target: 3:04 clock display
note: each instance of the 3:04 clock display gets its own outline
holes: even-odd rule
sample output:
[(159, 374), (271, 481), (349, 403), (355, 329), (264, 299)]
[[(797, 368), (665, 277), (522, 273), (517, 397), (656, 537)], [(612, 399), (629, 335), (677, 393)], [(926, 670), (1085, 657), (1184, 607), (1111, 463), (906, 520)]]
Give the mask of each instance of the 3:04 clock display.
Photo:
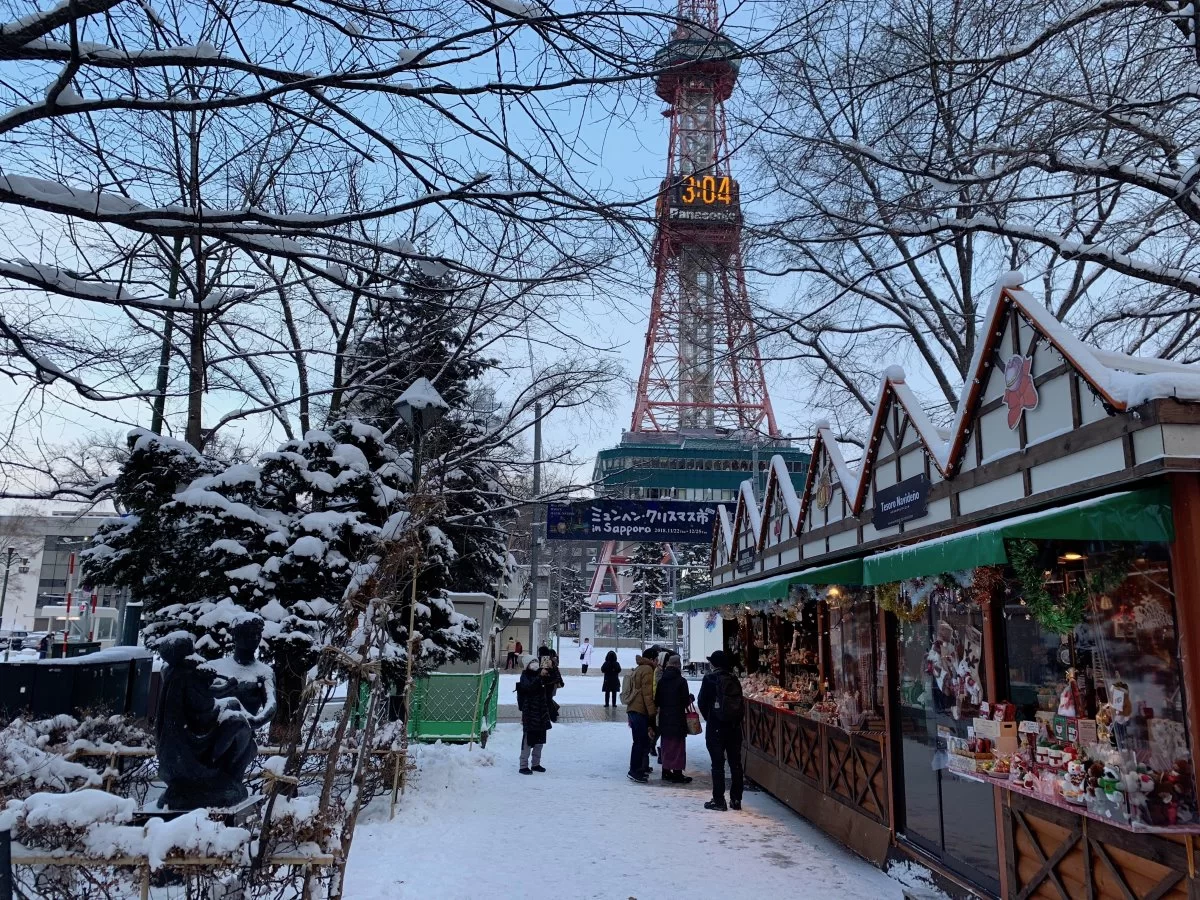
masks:
[(729, 205), (733, 202), (734, 186), (730, 176), (720, 176), (707, 175), (703, 176), (687, 176), (681, 180), (679, 199), (682, 204), (687, 205), (701, 204), (706, 205), (720, 204)]

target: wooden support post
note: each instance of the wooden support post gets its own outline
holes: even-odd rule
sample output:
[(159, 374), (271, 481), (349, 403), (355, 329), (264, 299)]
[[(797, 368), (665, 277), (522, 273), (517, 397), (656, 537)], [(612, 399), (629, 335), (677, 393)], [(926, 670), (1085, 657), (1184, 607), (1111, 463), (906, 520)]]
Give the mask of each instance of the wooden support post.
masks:
[(1200, 760), (1200, 475), (1193, 473), (1168, 474), (1173, 514), (1175, 537), (1171, 550), (1171, 558), (1176, 620), (1179, 628), (1179, 648), (1192, 760)]
[[(877, 618), (877, 646), (876, 677), (880, 674), (878, 662), (882, 659), (884, 681), (879, 687), (883, 692), (884, 730), (885, 734), (884, 757), (888, 789), (887, 796), (889, 829), (894, 837), (897, 831), (897, 756), (895, 749), (900, 740), (899, 729), (894, 727), (892, 684), (898, 684), (898, 661), (896, 657), (897, 639), (895, 617), (875, 606)], [(871, 700), (872, 706), (876, 698), (872, 696)]]

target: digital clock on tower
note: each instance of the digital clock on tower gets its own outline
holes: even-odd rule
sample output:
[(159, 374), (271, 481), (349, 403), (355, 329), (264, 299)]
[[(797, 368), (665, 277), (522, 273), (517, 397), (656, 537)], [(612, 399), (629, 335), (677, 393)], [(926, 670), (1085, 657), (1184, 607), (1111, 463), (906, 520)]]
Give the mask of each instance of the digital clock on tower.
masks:
[(666, 202), (666, 212), (671, 220), (699, 225), (726, 226), (735, 225), (741, 222), (738, 183), (730, 177), (710, 174), (694, 174), (680, 177), (669, 184), (665, 183), (663, 198)]
[(729, 176), (715, 176), (711, 175), (697, 176), (691, 175), (683, 178), (680, 183), (679, 201), (684, 206), (703, 205), (731, 205), (734, 201), (734, 190), (736, 186)]

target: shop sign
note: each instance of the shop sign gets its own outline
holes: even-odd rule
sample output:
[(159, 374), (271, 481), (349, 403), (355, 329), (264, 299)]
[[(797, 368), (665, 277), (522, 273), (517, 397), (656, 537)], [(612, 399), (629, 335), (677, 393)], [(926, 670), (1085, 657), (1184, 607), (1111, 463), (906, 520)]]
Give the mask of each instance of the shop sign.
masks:
[(930, 486), (930, 480), (926, 475), (920, 474), (888, 487), (876, 491), (872, 523), (877, 530), (894, 526), (904, 522), (924, 517), (928, 512), (928, 497)]
[(754, 566), (756, 557), (756, 548), (752, 546), (739, 549), (737, 556), (736, 568), (739, 573), (749, 572)]
[(684, 543), (706, 543), (711, 541), (716, 514), (716, 504), (678, 501), (598, 499), (569, 503), (551, 503), (547, 505), (546, 538), (553, 540), (599, 540), (620, 539), (642, 541)]

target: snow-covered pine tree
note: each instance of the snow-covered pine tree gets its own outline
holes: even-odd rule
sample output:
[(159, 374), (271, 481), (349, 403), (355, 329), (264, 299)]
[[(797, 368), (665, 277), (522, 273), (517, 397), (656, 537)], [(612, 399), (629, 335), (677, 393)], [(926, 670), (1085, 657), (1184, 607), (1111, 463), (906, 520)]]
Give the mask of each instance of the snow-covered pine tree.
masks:
[[(413, 663), (414, 676), (423, 675), (451, 661), (477, 661), (483, 648), (478, 621), (456, 612), (446, 593), (455, 551), (446, 534), (436, 525), (421, 523), (423, 512), (419, 509), (402, 531), (398, 542), (411, 548), (411, 540), (416, 539), (421, 546), (417, 566), (417, 600), (414, 630), (420, 641), (420, 651)], [(404, 555), (396, 569), (396, 579), (384, 584), (394, 599), (388, 627), (390, 642), (384, 650), (384, 677), (393, 684), (403, 684), (406, 671), (413, 569), (410, 552), (401, 551)], [(423, 498), (418, 498), (417, 506), (423, 505)]]
[(460, 293), (450, 275), (430, 274), (417, 269), (407, 274), (400, 299), (387, 303), (375, 301), (351, 352), (344, 394), (345, 416), (356, 418), (391, 435), (400, 448), (410, 448), (413, 437), (392, 404), (418, 377), (428, 378), (452, 409), (461, 410), (467, 408), (471, 383), (497, 362), (476, 352), (475, 337), (470, 331), (469, 310), (459, 307)]
[[(670, 615), (670, 600), (668, 589), (668, 570), (662, 567), (665, 550), (663, 543), (643, 542), (638, 545), (631, 558), (628, 570), (632, 580), (632, 586), (625, 608), (619, 615), (618, 619), (623, 635), (641, 637), (644, 622), (646, 636), (661, 633), (664, 627), (669, 627)], [(658, 600), (664, 603), (662, 610), (656, 607)]]
[[(215, 528), (222, 509), (204, 511), (176, 501), (177, 495), (188, 490), (195, 481), (217, 475), (226, 468), (220, 461), (207, 457), (184, 442), (138, 429), (128, 436), (129, 454), (113, 485), (112, 498), (122, 517), (101, 524), (90, 546), (81, 555), (83, 580), (130, 588), (135, 598), (144, 603), (143, 620), (148, 642), (177, 626), (182, 608), (204, 594), (212, 599), (215, 566), (236, 569), (249, 563), (250, 550), (238, 540), (238, 528)], [(231, 499), (214, 494), (213, 502), (219, 507), (232, 507)], [(199, 609), (192, 608), (192, 625)], [(240, 588), (245, 579), (237, 579)]]
[(577, 570), (569, 566), (559, 568), (559, 598), (562, 624), (569, 629), (578, 629), (581, 613), (587, 609), (587, 587), (583, 575)]
[(680, 582), (680, 598), (687, 598), (708, 590), (712, 585), (710, 562), (711, 547), (707, 544), (688, 544), (674, 545), (679, 565), (686, 567), (678, 570)]
[(498, 363), (479, 352), (471, 321), (471, 308), (450, 276), (415, 270), (408, 276), (402, 302), (376, 305), (354, 348), (352, 368), (347, 378), (346, 407), (352, 414), (388, 433), (395, 446), (411, 453), (413, 436), (394, 408), (395, 401), (417, 378), (428, 378), (452, 410), (433, 432), (422, 438), (422, 473), (444, 499), (444, 509), (436, 524), (449, 539), (456, 553), (449, 564), (448, 589), (465, 592), (495, 592), (505, 571), (507, 503), (501, 484), (499, 460), (509, 448), (490, 428), (490, 410), (473, 408), (471, 396), (480, 378)]
[(343, 420), (288, 442), (277, 451), (261, 455), (261, 503), (287, 519), (287, 539), (264, 563), (258, 579), (260, 588), (269, 601), (259, 611), (269, 624), (264, 636), (268, 657), (275, 665), (280, 710), (276, 720), (282, 727), (295, 722), (306, 673), (337, 625), (344, 595), (358, 565), (377, 550), (381, 527), (405, 498), (409, 477), (407, 467), (377, 429), (359, 422)]

